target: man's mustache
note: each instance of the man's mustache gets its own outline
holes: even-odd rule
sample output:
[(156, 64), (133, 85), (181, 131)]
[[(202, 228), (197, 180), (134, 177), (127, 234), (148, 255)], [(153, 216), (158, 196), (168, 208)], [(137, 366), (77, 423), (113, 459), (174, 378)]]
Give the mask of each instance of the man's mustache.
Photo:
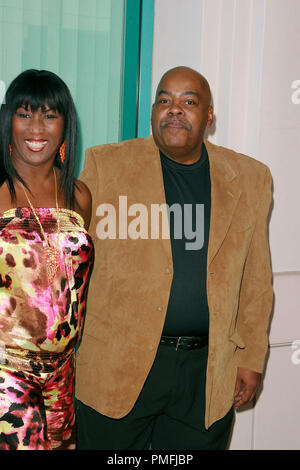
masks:
[(161, 127), (165, 127), (169, 124), (173, 122), (178, 122), (183, 125), (182, 126), (188, 130), (191, 130), (191, 125), (183, 120), (179, 118), (169, 117), (171, 118), (169, 118), (165, 120), (161, 121)]

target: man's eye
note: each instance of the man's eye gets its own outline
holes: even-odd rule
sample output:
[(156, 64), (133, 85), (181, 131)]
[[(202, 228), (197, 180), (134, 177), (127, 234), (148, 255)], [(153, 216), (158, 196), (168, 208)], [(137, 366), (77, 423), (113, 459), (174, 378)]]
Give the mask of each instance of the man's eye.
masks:
[(159, 100), (159, 103), (164, 104), (168, 103), (168, 99), (163, 98)]
[(190, 99), (188, 101), (187, 99), (185, 103), (189, 105), (191, 105), (195, 104), (194, 100)]

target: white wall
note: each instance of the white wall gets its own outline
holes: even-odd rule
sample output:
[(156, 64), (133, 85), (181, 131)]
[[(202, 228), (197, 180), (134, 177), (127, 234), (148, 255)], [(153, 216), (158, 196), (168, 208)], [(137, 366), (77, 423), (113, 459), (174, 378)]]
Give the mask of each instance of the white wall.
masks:
[(270, 222), (270, 241), (274, 278), (275, 300), (274, 311), (270, 332), (270, 349), (263, 386), (255, 405), (237, 413), (230, 449), (300, 449), (300, 294), (300, 252), (299, 245), (300, 223), (300, 44), (300, 0), (155, 0), (152, 102), (160, 76), (168, 69), (177, 65), (186, 65), (196, 69), (206, 76), (212, 88), (215, 108), (216, 125), (209, 140), (252, 156), (270, 166), (274, 182), (274, 205)]

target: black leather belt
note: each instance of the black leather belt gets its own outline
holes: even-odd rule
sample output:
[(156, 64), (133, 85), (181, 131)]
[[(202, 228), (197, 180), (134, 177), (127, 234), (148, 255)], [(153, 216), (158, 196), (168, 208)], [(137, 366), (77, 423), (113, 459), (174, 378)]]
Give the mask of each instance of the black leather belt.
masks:
[(195, 337), (181, 336), (177, 337), (169, 336), (162, 336), (160, 342), (160, 344), (173, 347), (177, 350), (177, 349), (190, 350), (195, 349), (199, 349), (207, 345), (208, 345), (208, 337)]

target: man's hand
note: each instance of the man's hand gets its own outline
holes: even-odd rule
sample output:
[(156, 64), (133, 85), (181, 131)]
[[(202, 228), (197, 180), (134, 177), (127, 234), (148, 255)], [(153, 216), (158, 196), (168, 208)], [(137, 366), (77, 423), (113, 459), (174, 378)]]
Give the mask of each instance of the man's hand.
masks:
[(257, 372), (250, 370), (238, 367), (236, 383), (234, 397), (234, 406), (239, 407), (253, 400), (257, 389), (259, 387), (261, 380), (261, 374)]

